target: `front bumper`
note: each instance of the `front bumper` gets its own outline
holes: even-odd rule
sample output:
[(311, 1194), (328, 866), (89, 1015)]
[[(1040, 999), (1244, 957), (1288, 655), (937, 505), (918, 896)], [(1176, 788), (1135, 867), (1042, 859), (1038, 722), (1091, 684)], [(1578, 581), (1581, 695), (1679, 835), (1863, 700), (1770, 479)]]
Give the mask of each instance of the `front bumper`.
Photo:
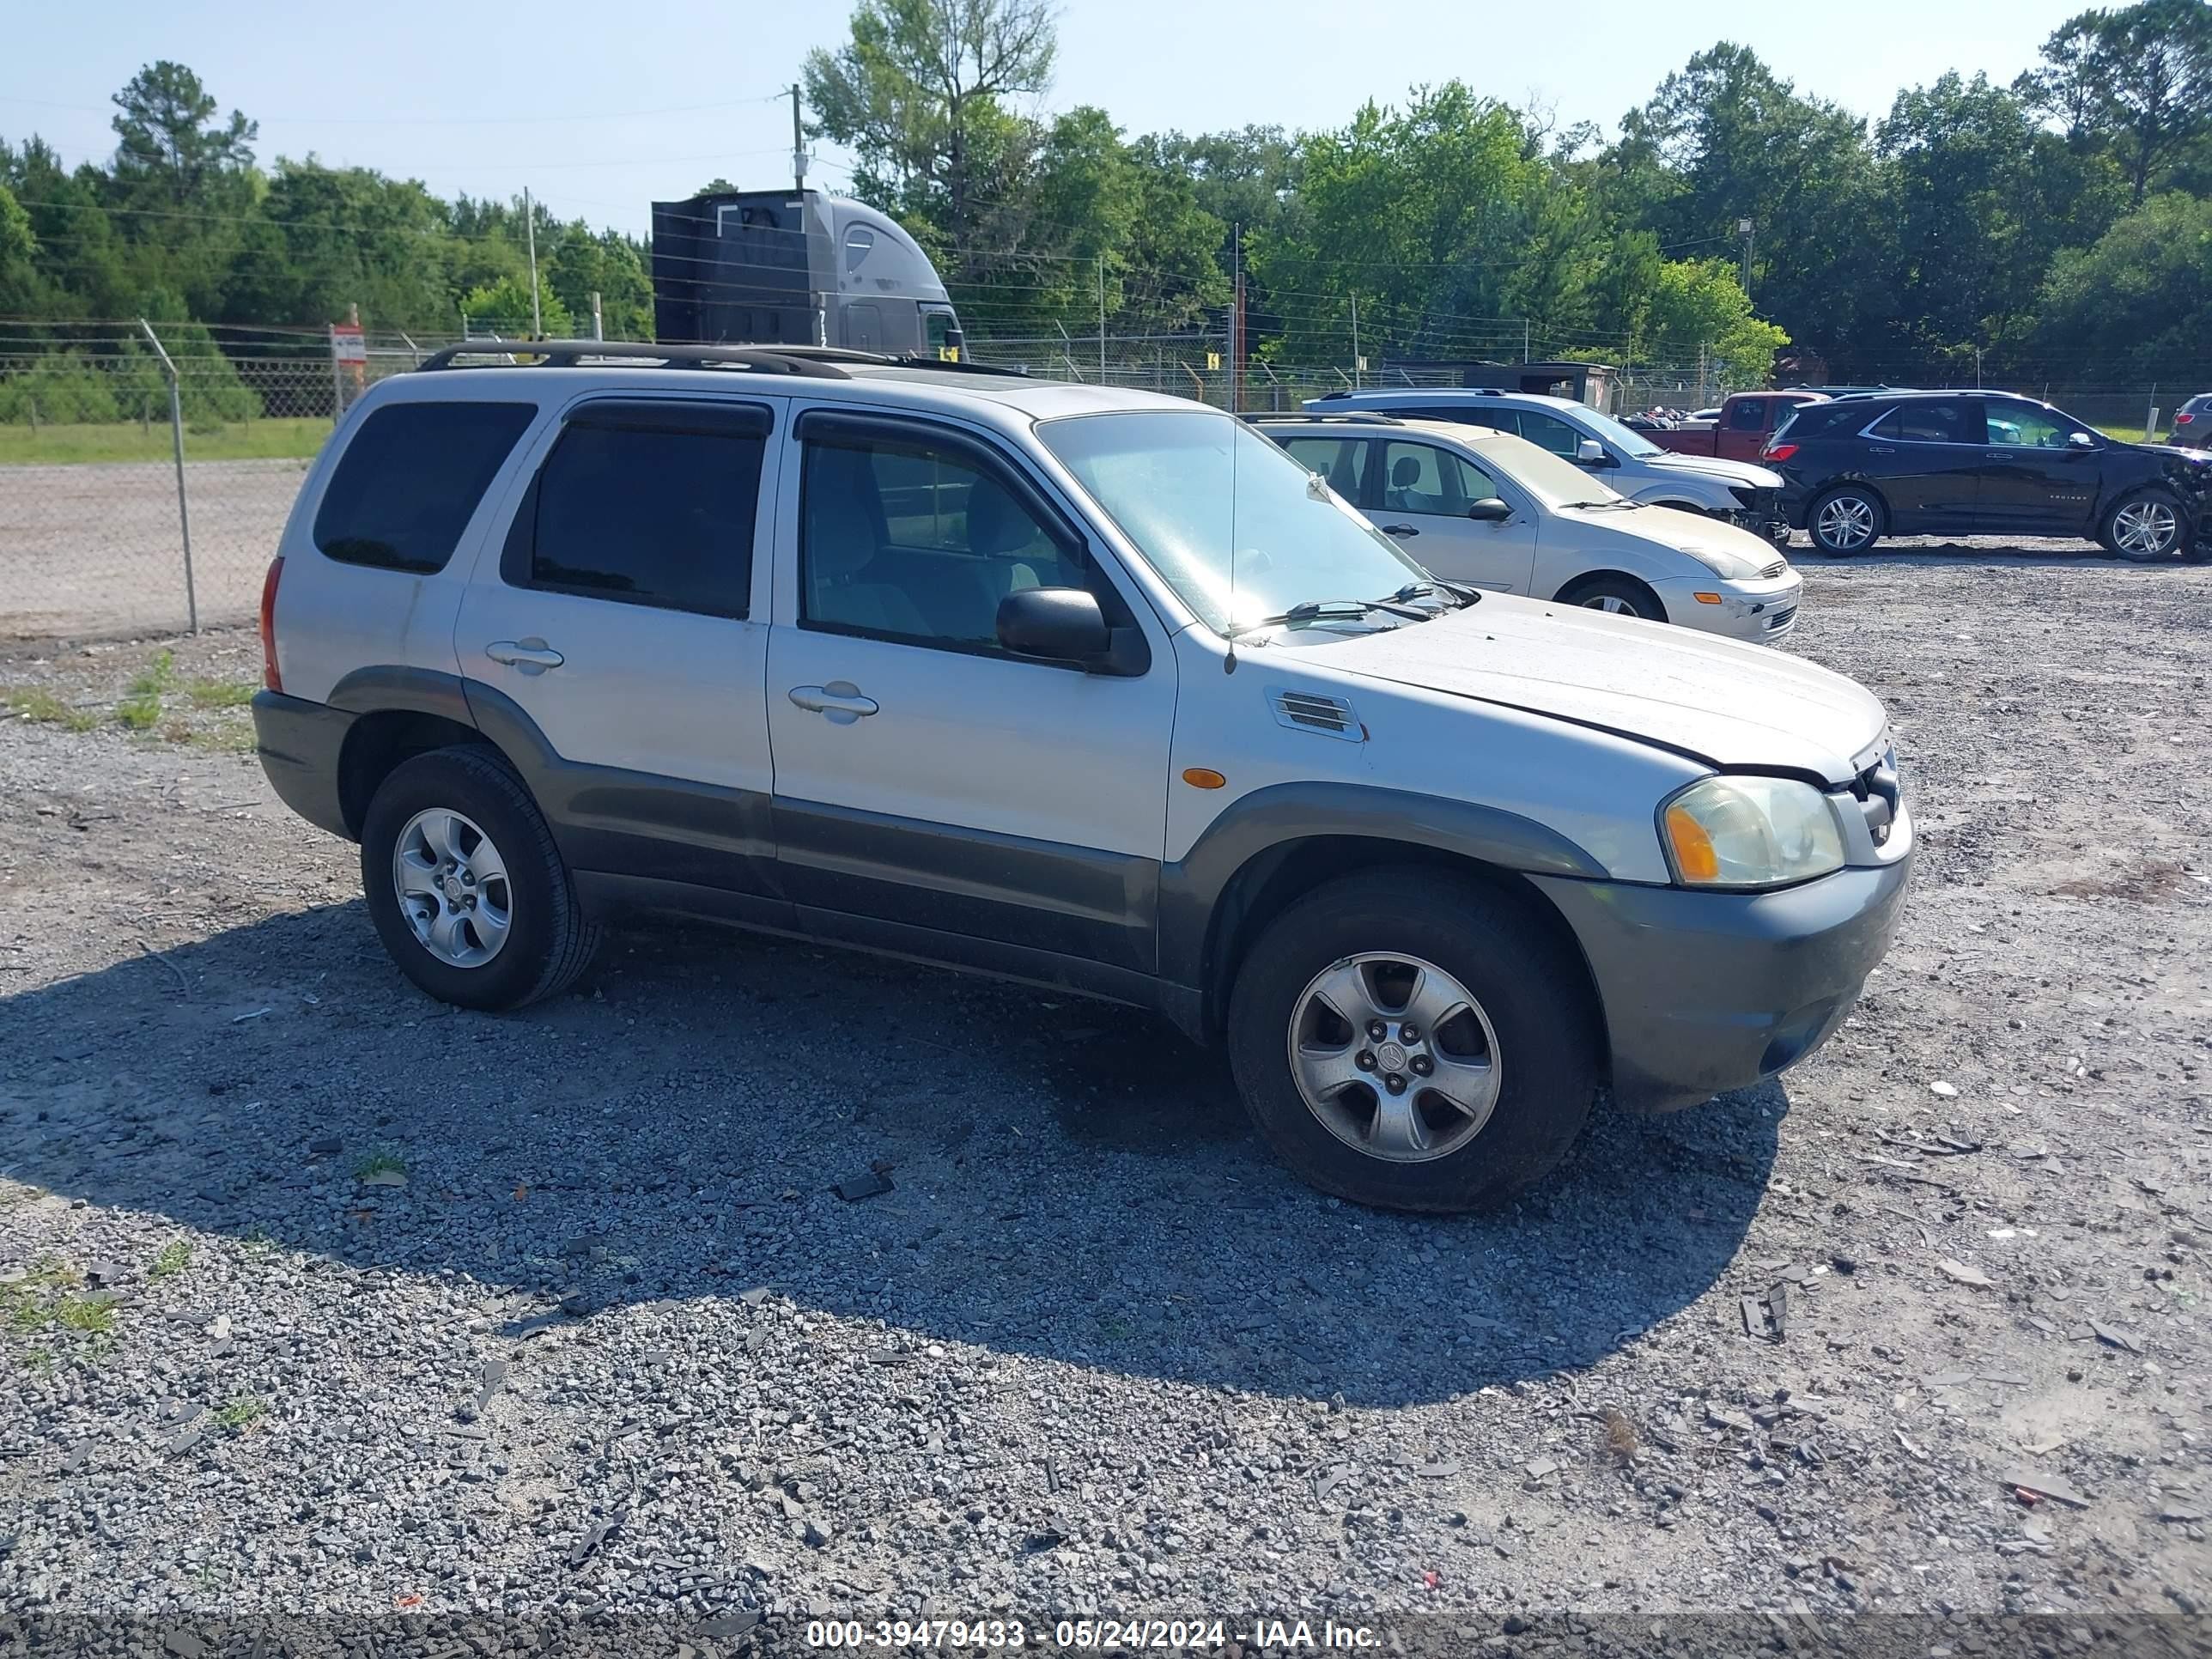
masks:
[(252, 699), (258, 758), (274, 790), (289, 807), (309, 823), (348, 840), (356, 838), (343, 811), (339, 784), (341, 753), (355, 715), (325, 704), (264, 690)]
[[(1780, 577), (1753, 581), (1729, 581), (1713, 577), (1660, 579), (1653, 584), (1671, 623), (1748, 642), (1776, 642), (1795, 629), (1802, 588), (1802, 576), (1792, 568)], [(1695, 597), (1700, 592), (1716, 596), (1717, 603), (1702, 602)]]
[(1554, 902), (1577, 936), (1597, 986), (1609, 1035), (1613, 1096), (1628, 1110), (1650, 1113), (1677, 1109), (1777, 1074), (1810, 1054), (1840, 1025), (1891, 943), (1899, 921), (1911, 861), (1909, 849), (1882, 866), (1852, 866), (1794, 888), (1743, 896), (1536, 875), (1528, 878)]

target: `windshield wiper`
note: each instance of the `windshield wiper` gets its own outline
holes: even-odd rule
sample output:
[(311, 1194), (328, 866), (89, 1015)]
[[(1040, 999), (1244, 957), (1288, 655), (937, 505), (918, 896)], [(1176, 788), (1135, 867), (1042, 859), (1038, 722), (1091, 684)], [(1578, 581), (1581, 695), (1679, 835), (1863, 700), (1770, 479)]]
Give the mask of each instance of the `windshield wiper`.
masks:
[(1430, 582), (1406, 584), (1389, 597), (1393, 602), (1406, 602), (1434, 593), (1443, 593), (1456, 602), (1455, 608), (1465, 608), (1476, 603), (1480, 597), (1480, 590), (1437, 579)]
[(1237, 638), (1273, 626), (1303, 626), (1322, 621), (1361, 619), (1372, 612), (1382, 612), (1403, 620), (1418, 621), (1426, 620), (1430, 613), (1399, 603), (1397, 595), (1381, 600), (1340, 599), (1304, 601), (1283, 612), (1231, 629), (1229, 637)]
[(1565, 504), (1571, 508), (1604, 509), (1638, 508), (1646, 505), (1640, 501), (1626, 498), (1618, 498), (1609, 501), (1588, 500), (1574, 501)]

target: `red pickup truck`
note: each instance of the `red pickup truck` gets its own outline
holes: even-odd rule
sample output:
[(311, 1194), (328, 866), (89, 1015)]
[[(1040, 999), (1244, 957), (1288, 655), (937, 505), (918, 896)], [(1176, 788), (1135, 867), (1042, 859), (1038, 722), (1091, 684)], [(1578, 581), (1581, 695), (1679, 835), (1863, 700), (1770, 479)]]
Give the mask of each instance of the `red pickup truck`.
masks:
[(1731, 394), (1721, 405), (1717, 419), (1711, 424), (1645, 432), (1650, 441), (1670, 451), (1693, 455), (1708, 455), (1755, 463), (1773, 432), (1794, 410), (1806, 404), (1829, 400), (1823, 394), (1802, 391), (1756, 391)]

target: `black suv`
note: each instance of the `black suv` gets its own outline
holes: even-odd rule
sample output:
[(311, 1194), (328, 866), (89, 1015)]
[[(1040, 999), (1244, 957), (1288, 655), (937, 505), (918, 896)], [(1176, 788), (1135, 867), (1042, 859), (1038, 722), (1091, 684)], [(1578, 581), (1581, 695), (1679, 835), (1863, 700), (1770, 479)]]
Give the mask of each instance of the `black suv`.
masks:
[(2008, 392), (1947, 392), (1861, 394), (1802, 407), (1775, 432), (1761, 459), (1784, 478), (1783, 505), (1792, 527), (1807, 529), (1817, 550), (1834, 556), (1864, 552), (1883, 535), (2002, 534), (2093, 537), (2118, 556), (2132, 558), (2197, 557), (2212, 539), (2212, 458), (2112, 440), (2045, 404)]

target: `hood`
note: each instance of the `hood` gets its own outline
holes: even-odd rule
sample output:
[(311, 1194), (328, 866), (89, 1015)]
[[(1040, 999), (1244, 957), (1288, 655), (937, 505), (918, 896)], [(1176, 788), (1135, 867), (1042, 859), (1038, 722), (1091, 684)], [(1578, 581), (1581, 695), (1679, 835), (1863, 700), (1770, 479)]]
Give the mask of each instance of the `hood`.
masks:
[(1587, 550), (1613, 538), (1661, 546), (1689, 556), (1723, 580), (1747, 580), (1787, 556), (1765, 538), (1723, 520), (1672, 507), (1648, 506), (1632, 513), (1613, 508), (1559, 508), (1558, 514), (1584, 527), (1580, 544)]
[(1843, 676), (1768, 647), (1556, 604), (1487, 593), (1477, 605), (1448, 617), (1334, 642), (1317, 655), (1329, 667), (1386, 682), (1420, 687), (1601, 728), (1662, 746), (1719, 768), (1798, 771), (1840, 785), (1878, 757), (1887, 728), (1885, 710), (1870, 691)]
[(1715, 457), (1684, 454), (1670, 451), (1644, 458), (1643, 465), (1667, 470), (1693, 472), (1754, 488), (1779, 489), (1784, 483), (1779, 475), (1769, 469), (1751, 464)]

